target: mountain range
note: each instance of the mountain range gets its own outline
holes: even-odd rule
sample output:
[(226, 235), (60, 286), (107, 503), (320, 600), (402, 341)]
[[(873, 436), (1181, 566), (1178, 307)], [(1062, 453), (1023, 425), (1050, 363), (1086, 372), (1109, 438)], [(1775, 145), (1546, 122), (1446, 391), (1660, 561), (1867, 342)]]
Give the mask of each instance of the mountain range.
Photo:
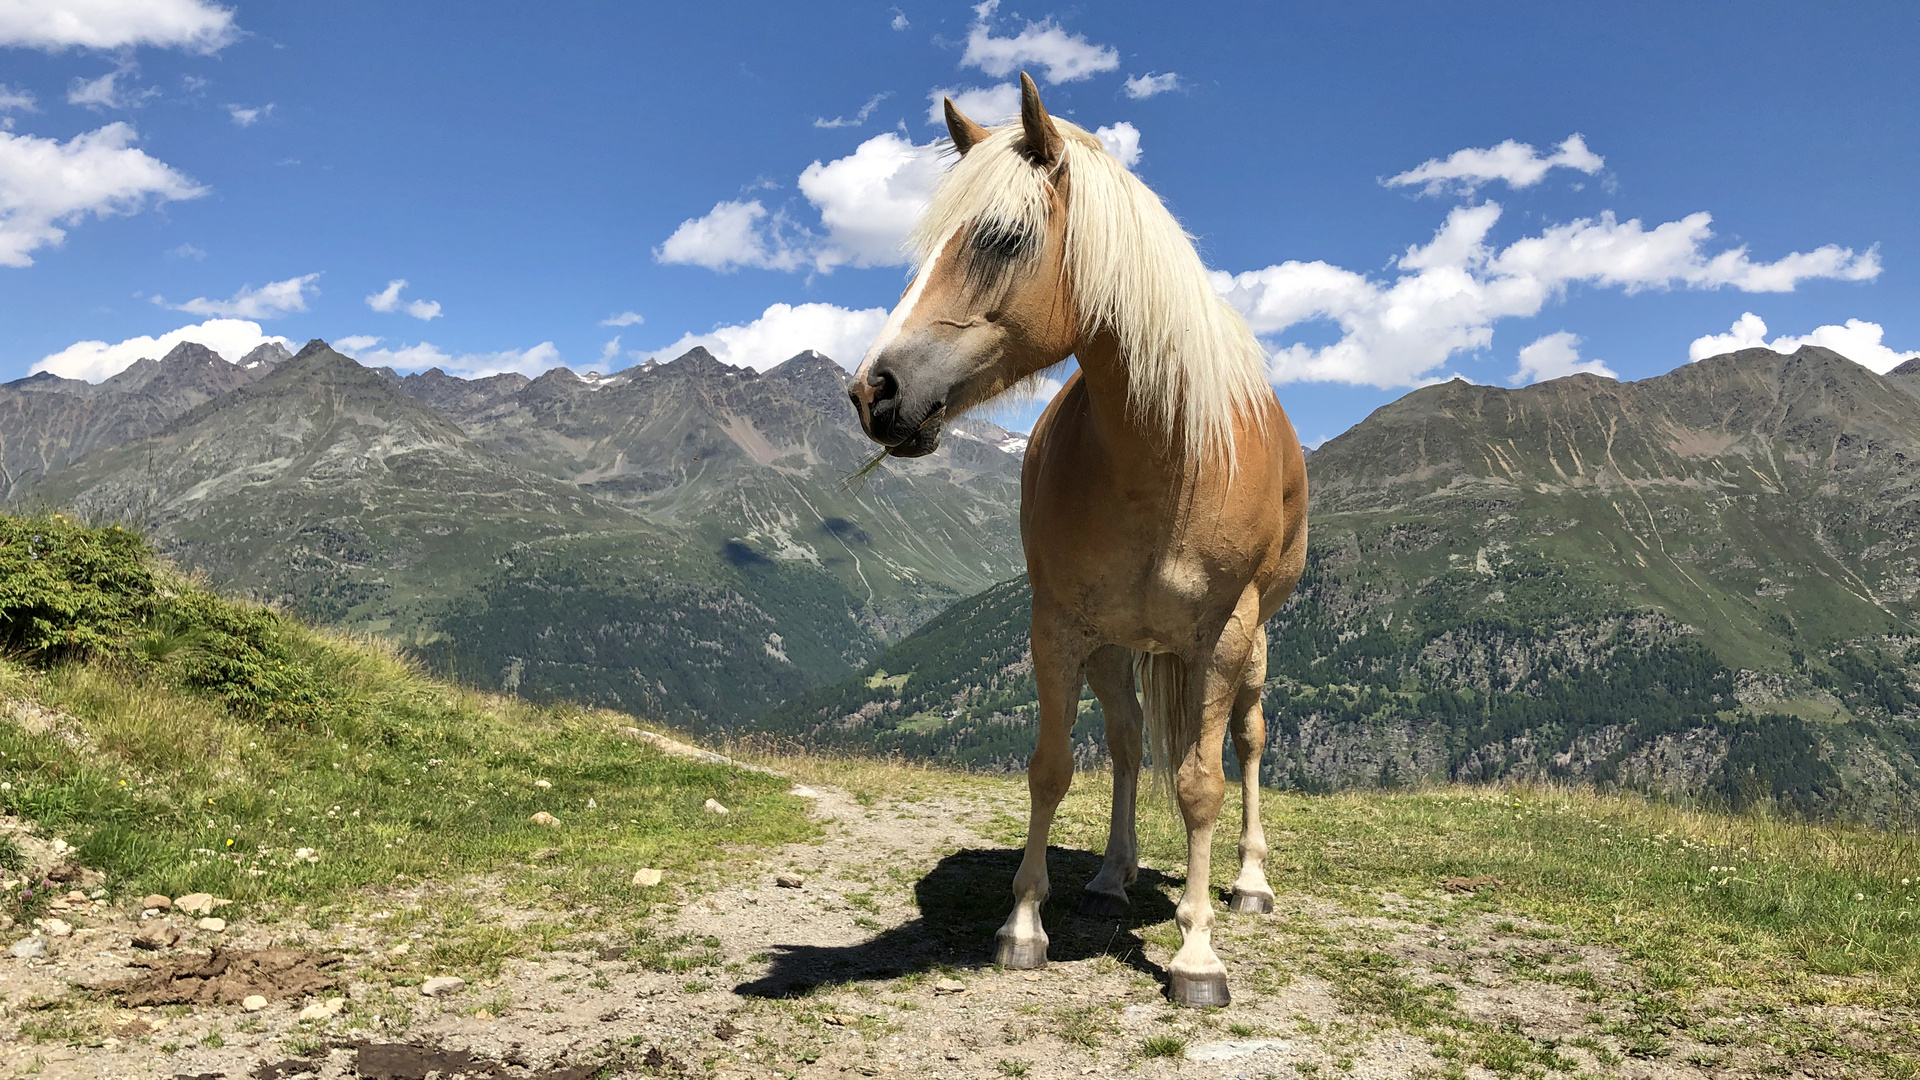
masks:
[[(1560, 778), (1875, 819), (1912, 812), (1920, 783), (1920, 361), (1880, 376), (1827, 349), (1806, 346), (1788, 357), (1759, 348), (1715, 357), (1636, 383), (1583, 374), (1513, 390), (1453, 381), (1411, 392), (1310, 454), (1310, 565), (1298, 593), (1269, 626), (1267, 783), (1311, 789), (1493, 778)], [(767, 735), (1010, 767), (1023, 761), (1033, 739), (1032, 681), (1024, 648), (1026, 585), (1016, 578), (953, 608), (840, 682), (791, 699), (760, 722)], [(1098, 703), (1087, 701), (1073, 738), (1080, 760), (1100, 759)]]
[(1011, 435), (987, 423), (967, 423), (941, 453), (848, 482), (869, 456), (832, 361), (806, 352), (763, 374), (722, 365), (703, 350), (605, 377), (560, 370), (476, 380), (367, 368), (316, 340), (294, 355), (255, 354), (236, 365), (191, 344), (95, 385), (41, 375), (0, 386), (0, 450), (12, 505), (69, 507), (90, 520), (123, 522), (145, 530), (167, 554), (221, 584), (349, 629), (389, 636), (447, 673), (531, 696), (602, 702), (692, 725), (739, 724), (799, 690), (833, 680), (949, 603), (1018, 571), (1017, 457), (1000, 447)]

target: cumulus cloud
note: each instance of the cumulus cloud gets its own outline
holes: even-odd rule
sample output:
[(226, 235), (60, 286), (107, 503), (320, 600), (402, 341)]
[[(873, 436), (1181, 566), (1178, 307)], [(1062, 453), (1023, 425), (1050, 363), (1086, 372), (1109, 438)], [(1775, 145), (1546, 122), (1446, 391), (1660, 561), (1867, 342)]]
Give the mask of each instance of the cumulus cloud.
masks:
[(43, 358), (32, 366), (32, 373), (49, 372), (63, 377), (98, 382), (120, 372), (139, 359), (160, 359), (181, 342), (194, 342), (208, 347), (230, 362), (236, 362), (258, 346), (270, 341), (292, 348), (292, 343), (287, 338), (265, 334), (257, 322), (235, 319), (212, 319), (156, 336), (139, 336), (112, 344), (97, 340), (82, 341)]
[(378, 336), (358, 335), (351, 335), (337, 338), (331, 344), (344, 355), (352, 356), (362, 350), (372, 349), (384, 339)]
[(1011, 37), (995, 37), (991, 24), (999, 0), (985, 0), (974, 8), (976, 18), (970, 29), (960, 66), (976, 67), (993, 77), (1003, 77), (1025, 66), (1034, 65), (1043, 69), (1044, 80), (1051, 84), (1082, 80), (1119, 67), (1119, 55), (1112, 47), (1092, 45), (1083, 35), (1067, 33), (1050, 17), (1038, 22), (1028, 22), (1019, 33)]
[(619, 357), (621, 336), (616, 335), (613, 339), (603, 344), (601, 352), (600, 361), (603, 370), (611, 368), (615, 360)]
[(179, 172), (131, 145), (137, 137), (131, 125), (115, 122), (62, 143), (53, 139), (0, 131), (0, 265), (18, 267), (32, 265), (31, 251), (61, 242), (69, 228), (90, 214), (96, 217), (136, 213), (152, 203), (201, 197), (208, 192)]
[(896, 31), (903, 31), (909, 28), (910, 24), (908, 19), (904, 12), (898, 7), (888, 9), (892, 12), (893, 17), (890, 23), (892, 29)]
[(57, 52), (76, 47), (92, 49), (121, 49), (138, 46), (174, 47), (210, 54), (234, 40), (238, 33), (231, 10), (202, 0), (9, 0), (0, 4), (0, 46), (17, 46)]
[(1604, 159), (1588, 149), (1582, 136), (1577, 133), (1560, 143), (1552, 155), (1542, 157), (1532, 145), (1509, 139), (1491, 148), (1468, 148), (1457, 151), (1444, 160), (1431, 159), (1414, 168), (1382, 181), (1389, 186), (1423, 186), (1423, 194), (1436, 195), (1451, 191), (1470, 193), (1486, 183), (1500, 181), (1517, 190), (1537, 184), (1552, 168), (1563, 167), (1591, 175), (1604, 168)]
[(271, 115), (275, 107), (275, 103), (269, 103), (263, 106), (247, 107), (235, 104), (229, 104), (225, 106), (235, 124), (241, 127), (249, 127)]
[(962, 114), (984, 126), (993, 126), (1007, 122), (1017, 117), (1021, 106), (1021, 92), (1018, 83), (1009, 82), (987, 87), (942, 87), (930, 91), (927, 123), (945, 128), (944, 100), (951, 98)]
[(669, 346), (646, 353), (653, 359), (663, 361), (674, 359), (696, 346), (703, 346), (720, 361), (736, 366), (766, 370), (809, 348), (850, 369), (858, 363), (884, 324), (889, 313), (887, 308), (849, 309), (826, 303), (787, 304), (775, 303), (749, 324), (721, 326), (706, 334), (688, 333)]
[(1455, 208), (1427, 245), (1411, 247), (1395, 263), (1398, 275), (1385, 281), (1322, 262), (1292, 261), (1238, 274), (1215, 273), (1215, 288), (1247, 317), (1255, 332), (1270, 339), (1297, 325), (1326, 319), (1341, 328), (1340, 340), (1320, 348), (1298, 343), (1276, 347), (1269, 360), (1273, 381), (1335, 381), (1389, 389), (1419, 385), (1457, 353), (1488, 347), (1498, 319), (1533, 316), (1575, 284), (1619, 288), (1629, 293), (1649, 289), (1729, 287), (1751, 292), (1788, 291), (1807, 279), (1867, 280), (1881, 271), (1876, 254), (1831, 245), (1767, 262), (1750, 260), (1745, 246), (1709, 254), (1711, 215), (1702, 213), (1647, 229), (1638, 219), (1620, 222), (1610, 213), (1557, 226), (1498, 249), (1487, 238), (1502, 213), (1496, 202)]
[(399, 294), (409, 283), (404, 279), (392, 279), (384, 290), (365, 298), (367, 305), (376, 312), (389, 313), (402, 312), (422, 321), (428, 321), (442, 314), (441, 305), (436, 301), (414, 300), (402, 302)]
[(901, 135), (889, 131), (863, 142), (851, 155), (828, 162), (814, 161), (799, 176), (798, 189), (819, 214), (822, 232), (816, 233), (792, 221), (784, 212), (770, 212), (759, 200), (721, 201), (705, 216), (684, 221), (654, 253), (659, 262), (703, 266), (723, 273), (740, 267), (827, 272), (844, 265), (859, 267), (898, 265), (905, 261), (903, 242), (930, 199), (943, 170), (936, 143), (918, 145)]
[(813, 123), (816, 128), (832, 129), (862, 125), (882, 101), (891, 95), (893, 91), (883, 91), (870, 98), (857, 112), (853, 118), (837, 117), (831, 120), (817, 118)]
[(151, 87), (123, 86), (120, 81), (124, 77), (130, 80), (137, 69), (130, 63), (124, 63), (95, 80), (76, 78), (71, 82), (67, 98), (68, 103), (98, 111), (131, 109), (140, 107), (159, 94), (159, 89)]
[(29, 90), (16, 88), (4, 83), (0, 83), (0, 130), (11, 130), (14, 124), (14, 119), (10, 114), (14, 112), (37, 112), (37, 97)]
[(358, 362), (368, 366), (386, 366), (402, 371), (418, 371), (436, 367), (455, 377), (471, 379), (512, 372), (532, 377), (562, 364), (559, 349), (549, 340), (523, 350), (504, 350), (499, 352), (452, 354), (428, 342), (391, 349), (375, 348), (381, 338), (356, 336), (340, 339), (341, 348), (350, 350)]
[(1582, 360), (1579, 355), (1580, 338), (1570, 332), (1562, 331), (1541, 337), (1518, 351), (1519, 366), (1509, 381), (1514, 385), (1523, 385), (1585, 373), (1617, 379), (1617, 374), (1599, 359)]
[(1168, 72), (1163, 74), (1150, 73), (1140, 76), (1132, 76), (1126, 79), (1123, 88), (1127, 96), (1134, 99), (1143, 99), (1177, 89), (1182, 85), (1178, 73)]
[(607, 327), (626, 327), (644, 323), (644, 317), (630, 310), (613, 315), (600, 321), (599, 325)]
[(244, 319), (274, 318), (291, 312), (307, 311), (306, 298), (308, 291), (317, 294), (319, 289), (313, 284), (321, 274), (313, 273), (267, 284), (257, 289), (245, 285), (228, 300), (217, 300), (200, 297), (178, 304), (168, 304), (163, 297), (156, 295), (152, 299), (155, 304), (190, 313)]
[(188, 241), (168, 250), (167, 254), (172, 257), (185, 259), (204, 260), (208, 253)]
[(1882, 375), (1905, 361), (1920, 356), (1920, 351), (1901, 352), (1883, 344), (1884, 329), (1880, 324), (1849, 318), (1844, 325), (1824, 325), (1803, 336), (1778, 336), (1770, 342), (1766, 340), (1767, 324), (1758, 316), (1748, 311), (1724, 334), (1704, 336), (1693, 341), (1689, 348), (1689, 359), (1695, 361), (1747, 348), (1764, 347), (1785, 355), (1807, 344), (1830, 349)]
[(1112, 125), (1099, 127), (1094, 133), (1104, 146), (1109, 154), (1131, 169), (1141, 158), (1140, 133), (1131, 123), (1122, 121)]

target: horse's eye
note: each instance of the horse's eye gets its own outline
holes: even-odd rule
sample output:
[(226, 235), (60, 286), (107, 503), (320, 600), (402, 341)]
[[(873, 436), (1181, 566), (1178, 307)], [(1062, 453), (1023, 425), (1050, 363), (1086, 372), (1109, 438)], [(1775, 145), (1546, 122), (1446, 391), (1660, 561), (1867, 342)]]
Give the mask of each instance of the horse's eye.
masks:
[(1012, 260), (1021, 257), (1029, 249), (1029, 238), (1024, 232), (989, 224), (976, 230), (971, 244), (976, 252), (1000, 259)]

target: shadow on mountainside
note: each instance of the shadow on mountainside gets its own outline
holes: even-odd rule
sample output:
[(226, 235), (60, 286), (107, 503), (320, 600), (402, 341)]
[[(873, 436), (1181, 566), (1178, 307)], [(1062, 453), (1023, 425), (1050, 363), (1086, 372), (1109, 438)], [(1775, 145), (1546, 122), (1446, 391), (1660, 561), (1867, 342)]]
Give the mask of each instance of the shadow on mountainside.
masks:
[[(965, 849), (944, 858), (914, 885), (919, 918), (883, 932), (863, 943), (840, 946), (772, 944), (773, 963), (764, 977), (734, 987), (738, 995), (767, 998), (800, 997), (820, 985), (895, 978), (944, 966), (979, 968), (993, 963), (994, 935), (1010, 910), (1012, 882), (1023, 854), (1017, 849)], [(1106, 955), (1164, 982), (1165, 971), (1146, 957), (1137, 928), (1170, 920), (1175, 908), (1162, 887), (1180, 881), (1144, 867), (1129, 893), (1134, 908), (1119, 920), (1081, 916), (1074, 911), (1085, 883), (1099, 871), (1100, 858), (1090, 852), (1049, 847), (1051, 896), (1042, 909), (1051, 962), (1066, 962)]]

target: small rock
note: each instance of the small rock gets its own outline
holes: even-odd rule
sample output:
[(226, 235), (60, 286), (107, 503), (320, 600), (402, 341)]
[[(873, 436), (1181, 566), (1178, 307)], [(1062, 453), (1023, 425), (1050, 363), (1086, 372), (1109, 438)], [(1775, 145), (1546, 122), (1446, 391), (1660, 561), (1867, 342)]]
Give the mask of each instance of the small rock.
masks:
[(214, 907), (213, 897), (206, 893), (191, 893), (174, 899), (173, 906), (178, 908), (184, 913), (191, 915), (210, 915)]
[(223, 933), (227, 928), (229, 923), (223, 918), (210, 916), (199, 919), (195, 924), (198, 929), (213, 933)]
[(778, 887), (792, 889), (803, 889), (805, 883), (804, 878), (800, 875), (792, 873), (782, 873), (775, 876), (775, 883)]
[(163, 911), (169, 910), (173, 907), (173, 903), (167, 896), (159, 894), (151, 894), (142, 899), (141, 905), (143, 909)]
[(266, 1009), (269, 1003), (266, 997), (257, 994), (246, 996), (242, 1001), (243, 1008), (249, 1012), (257, 1012)]
[(790, 795), (805, 798), (820, 798), (819, 792), (804, 785), (796, 785), (788, 791)]
[(546, 827), (558, 827), (561, 823), (557, 817), (545, 811), (541, 811), (532, 815), (530, 819), (532, 823)]
[(710, 798), (704, 802), (704, 809), (707, 813), (719, 815), (725, 815), (730, 813), (729, 809), (714, 799)]
[(65, 895), (64, 899), (71, 904), (84, 904), (88, 902), (89, 898), (85, 892), (80, 890), (71, 890)]
[(52, 937), (62, 937), (69, 936), (74, 932), (72, 925), (58, 918), (49, 918), (43, 923), (45, 932)]
[(663, 870), (656, 868), (638, 868), (632, 878), (632, 885), (636, 887), (650, 888), (660, 885), (663, 879)]
[(339, 1014), (345, 1006), (346, 998), (336, 997), (310, 1004), (298, 1014), (298, 1019), (302, 1021), (323, 1021)]
[(4, 913), (0, 913), (0, 933), (11, 929), (15, 926), (15, 921), (12, 916)]
[(966, 985), (961, 981), (951, 978), (941, 978), (934, 985), (936, 994), (961, 994), (967, 991)]
[(10, 955), (17, 959), (40, 959), (47, 958), (50, 954), (50, 949), (47, 941), (40, 937), (31, 937), (15, 942), (10, 949)]
[(421, 984), (420, 992), (423, 996), (432, 997), (438, 997), (456, 993), (465, 988), (466, 982), (463, 978), (452, 976), (441, 976), (428, 979)]
[(390, 956), (402, 956), (407, 955), (410, 951), (410, 943), (403, 942), (387, 950)]
[(533, 782), (535, 787), (546, 789), (550, 789), (552, 785), (549, 780), (539, 779)]
[(1283, 1051), (1289, 1048), (1289, 1043), (1279, 1040), (1258, 1039), (1254, 1040), (1226, 1041), (1188, 1045), (1185, 1051), (1186, 1059), (1192, 1061), (1225, 1061), (1267, 1052)]
[(181, 935), (177, 929), (163, 922), (157, 922), (145, 927), (132, 938), (131, 944), (135, 947), (150, 950), (157, 950), (171, 947), (179, 941)]

